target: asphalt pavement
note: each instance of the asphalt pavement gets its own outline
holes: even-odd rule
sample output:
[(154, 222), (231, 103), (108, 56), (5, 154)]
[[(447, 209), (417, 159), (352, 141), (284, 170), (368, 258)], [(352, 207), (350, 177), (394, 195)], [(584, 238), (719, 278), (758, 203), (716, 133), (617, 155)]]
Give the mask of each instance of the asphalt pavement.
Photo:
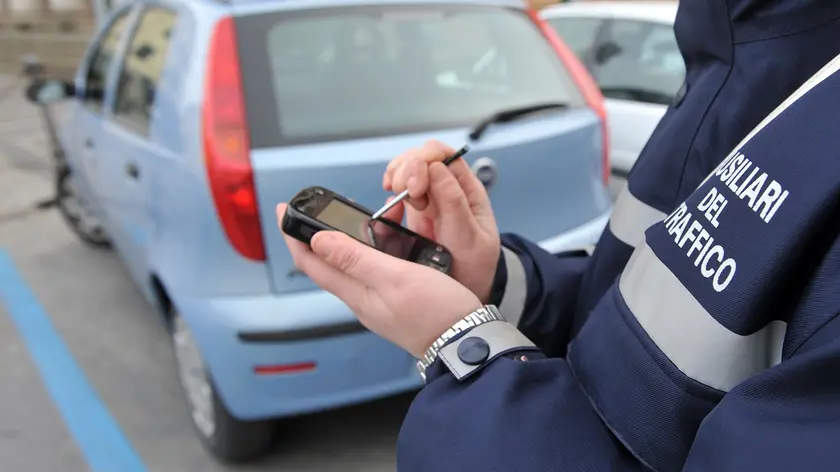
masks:
[[(51, 172), (44, 132), (36, 110), (11, 91), (9, 77), (0, 77), (0, 310), (0, 469), (4, 472), (80, 472), (88, 470), (114, 472), (84, 454), (80, 442), (96, 443), (94, 426), (68, 427), (66, 415), (108, 415), (117, 429), (107, 434), (115, 435), (138, 455), (143, 470), (153, 472), (275, 471), (360, 472), (394, 471), (395, 439), (411, 398), (410, 394), (351, 408), (299, 417), (282, 422), (274, 452), (265, 460), (251, 466), (228, 468), (215, 462), (202, 448), (192, 428), (177, 379), (171, 347), (162, 324), (135, 287), (114, 253), (87, 248), (68, 230), (55, 209), (40, 210), (35, 207), (52, 195)], [(96, 401), (61, 398), (60, 389), (89, 391)], [(119, 444), (113, 437), (105, 441), (100, 442)]]
[[(51, 171), (45, 134), (36, 109), (24, 102), (19, 88), (7, 77), (0, 77), (0, 469), (4, 472), (116, 472), (90, 454), (90, 447), (110, 445), (137, 455), (137, 470), (160, 472), (269, 471), (372, 472), (395, 470), (394, 446), (401, 421), (412, 399), (410, 394), (362, 405), (283, 421), (273, 454), (257, 464), (229, 469), (215, 462), (201, 447), (191, 427), (174, 367), (173, 355), (165, 328), (130, 280), (124, 267), (112, 252), (87, 248), (68, 230), (55, 209), (37, 209), (37, 204), (52, 197)], [(112, 425), (113, 429), (97, 430), (91, 425), (67, 420), (76, 414), (100, 419), (95, 423)], [(76, 397), (68, 396), (67, 391), (83, 392)]]

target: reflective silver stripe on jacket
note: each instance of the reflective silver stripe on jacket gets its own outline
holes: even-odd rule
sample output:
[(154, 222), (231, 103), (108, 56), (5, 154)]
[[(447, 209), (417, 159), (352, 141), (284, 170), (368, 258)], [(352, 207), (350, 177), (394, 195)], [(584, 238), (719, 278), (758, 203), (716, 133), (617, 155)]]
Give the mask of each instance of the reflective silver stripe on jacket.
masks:
[(649, 337), (680, 371), (698, 382), (725, 392), (755, 374), (780, 362), (782, 346), (786, 330), (786, 323), (774, 322), (754, 334), (742, 336), (731, 331), (719, 323), (695, 298), (653, 252), (647, 244), (643, 242), (634, 252), (620, 279), (619, 286), (620, 292), (629, 308)]
[(521, 318), (525, 307), (527, 295), (527, 276), (523, 265), (518, 255), (506, 247), (502, 246), (502, 250), (506, 267), (507, 275), (507, 280), (504, 293), (501, 304), (498, 308), (507, 321), (514, 326), (517, 326)]
[[(620, 279), (619, 288), (624, 300), (646, 333), (675, 366), (692, 379), (725, 392), (753, 375), (780, 362), (787, 327), (784, 322), (774, 321), (755, 333), (744, 336), (731, 332), (708, 313), (675, 276), (656, 256), (647, 244), (642, 243), (634, 252)], [(840, 54), (815, 74), (756, 126), (698, 186), (700, 187), (738, 153), (740, 149), (794, 103), (817, 85), (840, 69)], [(616, 236), (629, 244), (619, 235), (623, 225), (610, 222), (611, 229)], [(644, 241), (643, 235), (637, 244)]]
[(644, 239), (644, 232), (651, 226), (665, 219), (666, 214), (638, 200), (630, 191), (626, 183), (613, 208), (609, 224), (610, 231), (621, 241), (632, 247), (639, 245)]
[[(621, 241), (634, 247), (644, 240), (644, 233), (647, 228), (665, 219), (668, 215), (638, 200), (629, 190), (626, 183), (613, 208), (609, 223), (610, 231)], [(518, 256), (512, 250), (502, 247), (508, 276), (504, 295), (499, 309), (508, 321), (514, 325), (518, 324), (525, 306), (527, 295), (527, 277), (523, 266)], [(594, 245), (583, 249), (590, 255), (594, 249)]]

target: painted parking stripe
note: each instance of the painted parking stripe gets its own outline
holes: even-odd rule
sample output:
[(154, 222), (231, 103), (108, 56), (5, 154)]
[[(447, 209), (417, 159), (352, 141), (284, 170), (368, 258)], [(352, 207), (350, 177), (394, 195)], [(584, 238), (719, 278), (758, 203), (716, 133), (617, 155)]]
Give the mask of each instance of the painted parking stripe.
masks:
[(88, 381), (50, 321), (48, 316), (18, 272), (12, 260), (5, 251), (0, 250), (0, 300), (6, 307), (30, 354), (53, 401), (58, 408), (67, 426), (93, 472), (147, 472), (146, 468)]

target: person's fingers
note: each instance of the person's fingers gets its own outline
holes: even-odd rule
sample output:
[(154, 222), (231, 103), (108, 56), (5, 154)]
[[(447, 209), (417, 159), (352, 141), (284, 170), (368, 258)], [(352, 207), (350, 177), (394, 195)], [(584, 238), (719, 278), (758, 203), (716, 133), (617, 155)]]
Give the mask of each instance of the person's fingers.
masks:
[(420, 148), (413, 148), (398, 156), (391, 161), (386, 168), (383, 178), (383, 188), (386, 190), (392, 190), (398, 193), (405, 190), (405, 185), (397, 191), (394, 186), (394, 177), (398, 170), (409, 160), (417, 158), (426, 163), (437, 161), (441, 161), (455, 153), (456, 151), (450, 147), (444, 144), (434, 140), (429, 140)]
[(398, 194), (406, 190), (409, 192), (409, 203), (415, 208), (422, 211), (428, 204), (427, 192), (429, 179), (428, 174), (428, 165), (425, 155), (418, 153), (405, 158), (399, 168), (395, 171), (391, 185), (394, 192)]
[[(454, 149), (438, 141), (433, 140), (429, 140), (420, 148), (413, 148), (394, 159), (390, 162), (383, 177), (383, 188), (399, 193), (407, 188), (407, 180), (417, 171), (413, 170), (406, 174), (405, 170), (402, 171), (405, 175), (395, 183), (396, 176), (405, 165), (409, 162), (415, 160), (425, 164), (423, 167), (427, 166), (430, 162), (442, 161), (456, 152)], [(427, 185), (421, 181), (414, 183), (421, 186), (411, 192), (411, 196), (417, 198), (418, 195), (425, 194)]]
[(297, 259), (301, 257), (306, 257), (301, 255), (312, 251), (311, 250), (310, 247), (306, 244), (284, 233), (283, 236), (284, 240), (286, 243), (295, 263), (297, 268)]
[(430, 140), (425, 143), (421, 149), (424, 154), (428, 154), (430, 156), (434, 156), (434, 160), (443, 160), (448, 157), (451, 156), (457, 152), (455, 149), (436, 140)]
[(473, 210), (476, 214), (493, 211), (490, 207), (489, 197), (484, 186), (472, 171), (467, 162), (463, 159), (457, 159), (447, 167), (455, 177), (466, 195)]
[(455, 176), (441, 163), (432, 163), (429, 167), (432, 182), (430, 192), (437, 206), (438, 213), (443, 225), (457, 227), (461, 227), (475, 220), (468, 198)]
[(383, 190), (393, 191), (393, 176), (397, 169), (401, 166), (403, 161), (409, 156), (413, 155), (420, 150), (416, 148), (412, 148), (390, 161), (383, 176)]
[[(366, 287), (360, 282), (333, 266), (310, 250), (308, 246), (288, 236), (283, 235), (292, 255), (295, 266), (305, 274), (320, 287), (336, 296), (343, 301), (354, 311), (365, 305)], [(342, 235), (354, 242), (350, 236)], [(359, 243), (355, 243), (362, 247), (367, 247)]]
[(398, 191), (408, 190), (410, 199), (417, 199), (425, 196), (428, 189), (429, 180), (428, 171), (428, 165), (426, 161), (421, 158), (414, 158), (406, 161), (397, 173), (400, 177), (400, 183), (404, 183), (404, 188)]
[[(328, 265), (362, 285), (369, 287), (374, 290), (386, 290), (403, 277), (408, 262), (395, 258), (368, 246), (361, 244), (343, 233), (332, 231), (320, 231), (312, 239), (312, 251)], [(328, 287), (324, 286), (329, 291), (338, 294)], [(339, 286), (334, 290), (341, 290)], [(340, 284), (340, 279), (335, 281)]]

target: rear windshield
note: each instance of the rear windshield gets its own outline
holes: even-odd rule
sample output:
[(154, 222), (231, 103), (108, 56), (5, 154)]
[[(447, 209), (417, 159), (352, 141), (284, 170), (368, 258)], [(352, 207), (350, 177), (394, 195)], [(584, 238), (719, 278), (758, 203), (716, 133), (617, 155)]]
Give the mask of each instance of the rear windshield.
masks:
[(239, 17), (236, 23), (252, 146), (258, 148), (370, 137), (474, 125), (500, 110), (548, 102), (559, 102), (579, 107), (583, 101), (552, 49), (536, 27), (522, 11), (496, 7), (429, 4), (361, 6), (267, 13)]

